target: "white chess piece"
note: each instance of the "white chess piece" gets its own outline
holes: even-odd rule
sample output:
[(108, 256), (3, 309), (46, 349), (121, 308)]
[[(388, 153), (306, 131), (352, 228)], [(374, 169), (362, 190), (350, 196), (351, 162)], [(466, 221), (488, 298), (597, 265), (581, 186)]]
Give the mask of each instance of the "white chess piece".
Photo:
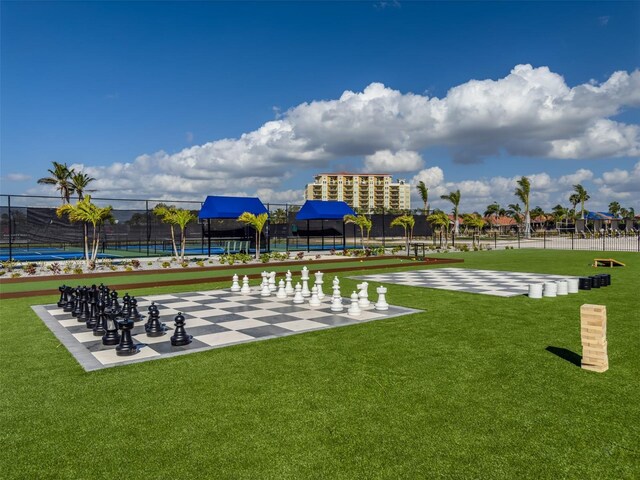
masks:
[(276, 281), (276, 272), (274, 271), (269, 273), (268, 278), (269, 287), (270, 291), (274, 292), (277, 290)]
[(265, 283), (266, 284), (268, 285), (268, 272), (264, 271), (261, 273), (262, 280), (260, 285), (261, 289), (264, 288)]
[(339, 286), (335, 285), (334, 284), (333, 291), (332, 302), (331, 307), (331, 311), (335, 312), (339, 312), (343, 311), (342, 299), (341, 297), (340, 290)]
[(302, 295), (301, 287), (299, 283), (296, 283), (295, 288), (295, 293), (293, 299), (293, 303), (296, 304), (300, 304), (304, 303), (304, 298)]
[(245, 275), (243, 278), (243, 283), (240, 293), (245, 294), (250, 294), (251, 292), (251, 290), (249, 284), (249, 280), (248, 276)]
[(334, 276), (333, 283), (333, 287), (339, 286), (339, 282), (340, 282), (338, 277), (336, 276)]
[(264, 283), (263, 282), (260, 294), (262, 297), (267, 297), (271, 295), (271, 290), (270, 290), (268, 281)]
[(292, 283), (292, 275), (290, 271), (288, 270), (286, 274), (286, 280), (285, 291), (288, 297), (288, 295), (290, 295), (294, 294), (294, 289)]
[(348, 309), (348, 314), (354, 316), (358, 316), (361, 314), (361, 310), (359, 304), (358, 305), (359, 298), (358, 294), (354, 291), (351, 296), (351, 303)]
[(232, 278), (232, 285), (230, 290), (233, 292), (240, 292), (241, 288), (239, 284), (239, 278), (237, 274), (234, 274)]
[(379, 286), (376, 290), (378, 294), (378, 300), (375, 304), (374, 306), (375, 310), (384, 311), (389, 309), (389, 305), (386, 301), (386, 297), (385, 296), (387, 292), (387, 288), (383, 286)]
[(359, 306), (362, 308), (366, 308), (370, 306), (370, 302), (368, 299), (368, 282), (364, 282), (356, 286), (360, 290), (358, 294), (359, 298)]
[(314, 274), (315, 276), (315, 280), (314, 284), (317, 288), (318, 292), (318, 296), (319, 300), (323, 300), (325, 296), (325, 295), (322, 289), (323, 281), (323, 277), (324, 273), (320, 271), (319, 271)]
[(302, 293), (303, 297), (309, 297), (311, 294), (308, 283), (309, 281), (309, 272), (306, 266), (304, 266), (301, 273), (302, 289)]
[(321, 306), (321, 302), (318, 297), (318, 288), (314, 285), (311, 290), (312, 294), (309, 303), (310, 306), (315, 307)]
[(285, 290), (285, 284), (284, 280), (280, 279), (278, 288), (276, 296), (279, 299), (285, 299), (287, 298), (287, 294)]

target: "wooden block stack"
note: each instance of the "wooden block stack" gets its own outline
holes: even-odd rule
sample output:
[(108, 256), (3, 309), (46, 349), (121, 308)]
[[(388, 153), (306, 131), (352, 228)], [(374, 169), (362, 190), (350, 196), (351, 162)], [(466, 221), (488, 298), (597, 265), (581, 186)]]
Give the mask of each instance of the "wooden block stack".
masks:
[(583, 350), (581, 365), (583, 369), (598, 372), (605, 372), (609, 368), (608, 361), (606, 331), (606, 306), (600, 305), (583, 304), (580, 309), (581, 319), (581, 339)]

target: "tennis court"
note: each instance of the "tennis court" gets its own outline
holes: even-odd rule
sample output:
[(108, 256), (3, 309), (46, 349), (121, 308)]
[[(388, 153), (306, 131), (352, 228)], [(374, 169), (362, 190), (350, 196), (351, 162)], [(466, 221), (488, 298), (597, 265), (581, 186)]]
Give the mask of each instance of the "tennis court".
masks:
[[(84, 259), (84, 254), (82, 250), (66, 250), (61, 248), (47, 247), (32, 247), (28, 248), (14, 247), (11, 250), (11, 256), (14, 261), (46, 261), (69, 260)], [(8, 261), (10, 252), (9, 248), (0, 248), (0, 261)], [(119, 256), (99, 253), (97, 258), (119, 258)]]

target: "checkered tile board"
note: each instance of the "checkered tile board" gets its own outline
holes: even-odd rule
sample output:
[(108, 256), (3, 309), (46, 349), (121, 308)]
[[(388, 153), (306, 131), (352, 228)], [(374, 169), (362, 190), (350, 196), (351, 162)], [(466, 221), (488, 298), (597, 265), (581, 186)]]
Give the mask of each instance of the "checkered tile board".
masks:
[(528, 285), (532, 283), (541, 283), (571, 278), (570, 276), (519, 272), (465, 269), (459, 268), (438, 268), (361, 276), (351, 278), (364, 280), (370, 283), (374, 282), (467, 292), (506, 297), (528, 294)]
[[(138, 353), (132, 356), (116, 356), (115, 347), (102, 345), (101, 337), (97, 337), (81, 322), (55, 305), (34, 306), (33, 309), (87, 371), (100, 369), (105, 367), (194, 352), (241, 343), (284, 336), (304, 332), (354, 324), (418, 312), (417, 310), (391, 305), (387, 311), (376, 311), (372, 306), (363, 310), (360, 316), (348, 316), (347, 311), (350, 300), (343, 298), (344, 311), (340, 313), (330, 312), (331, 296), (325, 296), (320, 307), (310, 307), (307, 298), (305, 304), (292, 304), (292, 297), (281, 300), (274, 296), (261, 297), (257, 288), (254, 293), (244, 295), (226, 290), (219, 290), (137, 297), (139, 311), (144, 314), (152, 301), (158, 306), (161, 322), (167, 324), (167, 333), (160, 337), (147, 337), (144, 328), (145, 318), (137, 322), (132, 332), (133, 340), (141, 345)], [(179, 347), (172, 346), (170, 340), (174, 327), (174, 318), (181, 311), (186, 319), (186, 332), (194, 337), (191, 344)]]

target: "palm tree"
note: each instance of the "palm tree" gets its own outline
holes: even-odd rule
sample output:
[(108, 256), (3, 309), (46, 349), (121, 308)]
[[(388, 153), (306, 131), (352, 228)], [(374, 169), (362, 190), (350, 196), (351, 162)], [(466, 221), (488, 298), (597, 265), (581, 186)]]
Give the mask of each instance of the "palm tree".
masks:
[(520, 225), (523, 217), (521, 208), (518, 202), (515, 204), (509, 204), (506, 213), (506, 215), (515, 220), (518, 225)]
[(170, 226), (170, 230), (172, 242), (173, 252), (176, 259), (178, 258), (178, 252), (176, 244), (175, 237), (173, 218), (174, 213), (176, 209), (175, 206), (168, 206), (164, 204), (158, 204), (153, 210), (154, 215), (160, 217), (163, 223), (168, 223)]
[(237, 220), (255, 229), (256, 235), (256, 260), (260, 259), (260, 236), (263, 229), (269, 217), (267, 213), (264, 213), (256, 215), (249, 212), (244, 212), (239, 216)]
[(76, 172), (72, 170), (70, 177), (70, 182), (71, 190), (77, 194), (80, 201), (84, 198), (84, 193), (89, 191), (86, 187), (96, 178), (91, 177), (87, 174), (83, 172)]
[(552, 212), (553, 221), (554, 221), (556, 229), (559, 230), (559, 226), (563, 219), (567, 217), (569, 212), (568, 209), (559, 204), (553, 207)]
[(287, 212), (283, 209), (279, 208), (274, 211), (270, 213), (271, 224), (286, 224), (288, 220)]
[(73, 192), (73, 188), (70, 179), (73, 173), (73, 169), (69, 169), (67, 165), (53, 161), (53, 169), (47, 169), (51, 176), (40, 178), (37, 182), (38, 184), (55, 185), (57, 190), (59, 190), (64, 205), (70, 203), (70, 197)]
[(181, 237), (181, 246), (180, 255), (178, 261), (183, 262), (184, 260), (185, 251), (186, 245), (186, 228), (188, 224), (192, 222), (197, 220), (197, 215), (190, 211), (185, 209), (176, 209), (173, 214), (172, 219), (172, 224), (179, 226)]
[(372, 227), (372, 221), (367, 217), (363, 213), (356, 216), (349, 214), (344, 216), (343, 220), (345, 224), (352, 223), (356, 225), (360, 228), (362, 244), (362, 248), (364, 249), (364, 233), (366, 229), (368, 239), (370, 231)]
[(416, 187), (418, 191), (423, 202), (424, 206), (423, 214), (426, 216), (430, 215), (429, 214), (428, 201), (428, 188), (423, 181), (419, 181), (418, 185)]
[(91, 251), (89, 250), (88, 239), (88, 234), (84, 234), (85, 254), (85, 258), (88, 266), (93, 265), (97, 257), (99, 242), (98, 227), (106, 221), (113, 218), (111, 212), (113, 207), (109, 206), (101, 208), (91, 202), (91, 197), (88, 195), (75, 205), (66, 202), (56, 210), (57, 217), (61, 217), (65, 214), (72, 223), (78, 222), (82, 222), (93, 226)]
[[(486, 223), (482, 217), (478, 214), (463, 214), (463, 223), (468, 227), (473, 228), (475, 232), (479, 233)], [(476, 245), (476, 237), (474, 234), (472, 237), (472, 244), (474, 248)]]
[(404, 228), (405, 236), (405, 240), (407, 252), (407, 255), (410, 255), (410, 246), (409, 248), (410, 235), (415, 225), (415, 218), (411, 215), (403, 215), (393, 219), (390, 224), (391, 227), (399, 226)]
[(454, 192), (450, 192), (449, 194), (445, 195), (441, 195), (441, 199), (447, 200), (451, 202), (453, 206), (452, 212), (454, 217), (454, 234), (458, 236), (459, 230), (459, 223), (458, 212), (461, 194), (459, 189)]
[(448, 243), (448, 238), (447, 234), (448, 230), (448, 227), (450, 223), (450, 219), (446, 213), (440, 210), (437, 210), (427, 217), (427, 219), (432, 225), (439, 226), (441, 233), (444, 233), (445, 239), (445, 247)]
[(616, 201), (614, 201), (609, 204), (608, 209), (609, 213), (613, 216), (617, 218), (620, 212), (621, 208), (620, 204)]
[(575, 204), (580, 203), (581, 205), (581, 219), (584, 220), (584, 211), (585, 213), (584, 206), (585, 202), (590, 199), (590, 197), (587, 192), (581, 184), (578, 184), (573, 186), (575, 193), (578, 202)]
[(529, 202), (530, 192), (530, 181), (527, 177), (523, 176), (517, 181), (518, 186), (515, 190), (515, 195), (523, 202), (525, 215), (524, 218), (524, 233), (526, 238), (529, 238), (531, 233), (530, 216), (530, 212), (529, 210), (530, 206)]
[(547, 220), (546, 218), (546, 214), (543, 209), (539, 206), (537, 206), (531, 210), (530, 214), (532, 222), (536, 223), (536, 220), (540, 220), (537, 222), (544, 226), (545, 225)]

